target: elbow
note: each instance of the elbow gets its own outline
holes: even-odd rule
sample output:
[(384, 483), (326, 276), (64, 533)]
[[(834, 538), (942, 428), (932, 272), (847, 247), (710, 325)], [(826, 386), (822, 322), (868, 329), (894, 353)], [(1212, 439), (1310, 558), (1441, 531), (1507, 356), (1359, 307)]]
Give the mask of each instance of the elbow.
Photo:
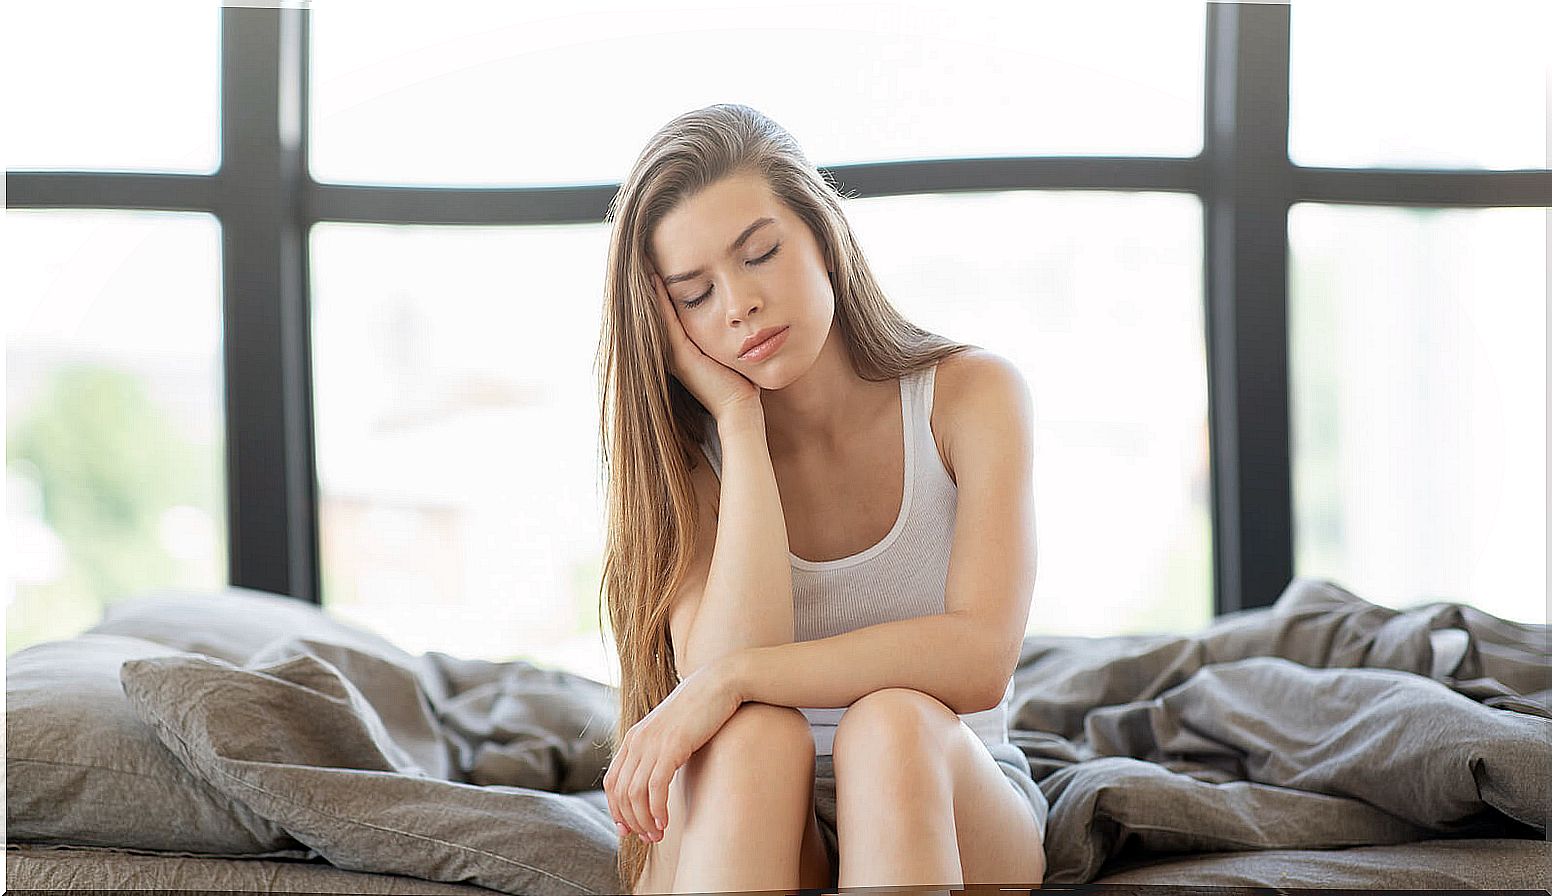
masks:
[[(987, 647), (978, 654), (988, 660), (979, 665), (985, 674), (974, 676), (966, 676), (961, 685), (970, 691), (961, 695), (961, 707), (953, 709), (956, 713), (965, 714), (990, 710), (1000, 705), (1016, 667), (1022, 646), (1022, 637), (1010, 646), (995, 635), (989, 635), (980, 642)], [(988, 643), (988, 639), (992, 639), (995, 643)]]
[(990, 710), (999, 705), (1005, 692), (1007, 679), (997, 682), (994, 689), (990, 687), (982, 687), (961, 708), (954, 710), (960, 714), (968, 714)]
[(993, 676), (979, 676), (977, 680), (969, 680), (960, 683), (963, 690), (951, 708), (956, 714), (965, 715), (993, 709), (1001, 703), (1009, 678), (1005, 675), (994, 680), (987, 680)]
[(1016, 658), (1011, 661), (992, 664), (995, 671), (991, 681), (983, 683), (979, 710), (990, 710), (1000, 705), (1007, 694), (1013, 676), (1016, 669), (1017, 663)]

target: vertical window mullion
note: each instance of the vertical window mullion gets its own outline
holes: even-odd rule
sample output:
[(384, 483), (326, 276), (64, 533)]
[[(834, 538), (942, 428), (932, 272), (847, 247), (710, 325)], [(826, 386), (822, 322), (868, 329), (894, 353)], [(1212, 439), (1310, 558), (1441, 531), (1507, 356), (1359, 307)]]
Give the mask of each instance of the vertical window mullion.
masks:
[(311, 404), (309, 316), (306, 276), (305, 163), (305, 9), (229, 7), (222, 10), (222, 163), (218, 174), (217, 203), (222, 224), (224, 336), (231, 584), (320, 602), (315, 469)]
[(1206, 198), (1205, 281), (1212, 469), (1215, 608), (1217, 614), (1272, 604), (1291, 578), (1293, 570), (1287, 329), (1287, 217), (1291, 176), (1287, 153), (1289, 8), (1276, 4), (1212, 4), (1208, 4), (1204, 154), (1209, 170)]

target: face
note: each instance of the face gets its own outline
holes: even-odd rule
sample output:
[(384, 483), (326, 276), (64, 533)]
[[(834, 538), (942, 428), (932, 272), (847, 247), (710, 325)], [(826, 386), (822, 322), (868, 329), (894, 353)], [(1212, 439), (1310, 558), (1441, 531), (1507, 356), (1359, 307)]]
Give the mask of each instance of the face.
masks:
[[(834, 312), (834, 294), (824, 251), (809, 227), (771, 193), (759, 175), (742, 175), (721, 180), (673, 209), (658, 224), (650, 239), (652, 265), (663, 279), (683, 329), (707, 356), (737, 371), (764, 388), (780, 388), (810, 366), (828, 339)], [(739, 358), (744, 340), (766, 328), (789, 327), (779, 351), (757, 361)]]

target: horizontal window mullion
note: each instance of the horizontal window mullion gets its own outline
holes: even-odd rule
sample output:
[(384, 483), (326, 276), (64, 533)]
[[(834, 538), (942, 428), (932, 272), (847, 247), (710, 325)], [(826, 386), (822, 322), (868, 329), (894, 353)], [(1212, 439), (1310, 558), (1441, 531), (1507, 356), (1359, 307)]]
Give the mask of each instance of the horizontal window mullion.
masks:
[(1552, 206), (1552, 171), (1479, 171), (1344, 169), (1296, 167), (1292, 169), (1293, 201), (1395, 205), (1494, 207), (1529, 207)]
[[(1038, 189), (1147, 190), (1205, 193), (1197, 160), (1110, 157), (958, 160), (848, 165), (826, 169), (849, 192), (869, 197), (984, 190)], [(308, 220), (445, 224), (527, 224), (586, 223), (601, 220), (617, 185), (486, 189), (326, 185), (313, 185), (309, 191)], [(1292, 201), (1393, 205), (1488, 207), (1552, 207), (1552, 171), (1463, 171), (1311, 168), (1291, 165)], [(216, 180), (221, 176), (147, 173), (7, 171), (8, 208), (129, 208), (154, 210), (219, 212)]]
[(6, 171), (7, 208), (74, 208), (217, 212), (216, 176), (210, 175), (92, 172), (48, 172)]
[[(895, 162), (823, 167), (847, 194), (859, 197), (1027, 189), (1124, 190), (1201, 193), (1205, 189), (1201, 163), (1197, 160), (1109, 157), (1015, 158)], [(312, 221), (435, 224), (545, 224), (600, 222), (619, 187), (612, 185), (483, 189), (314, 184), (309, 192), (308, 219)]]

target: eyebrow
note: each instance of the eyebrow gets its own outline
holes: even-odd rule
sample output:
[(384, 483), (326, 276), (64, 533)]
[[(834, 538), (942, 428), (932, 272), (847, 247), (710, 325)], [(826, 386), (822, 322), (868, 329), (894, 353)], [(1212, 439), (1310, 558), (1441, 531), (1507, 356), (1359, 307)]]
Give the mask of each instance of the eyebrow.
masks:
[[(728, 248), (727, 253), (731, 254), (737, 251), (757, 229), (765, 225), (775, 223), (775, 219), (771, 217), (762, 217), (753, 222), (741, 232)], [(664, 278), (664, 285), (666, 286), (698, 277), (705, 273), (705, 268), (698, 268), (691, 271), (674, 275)]]

